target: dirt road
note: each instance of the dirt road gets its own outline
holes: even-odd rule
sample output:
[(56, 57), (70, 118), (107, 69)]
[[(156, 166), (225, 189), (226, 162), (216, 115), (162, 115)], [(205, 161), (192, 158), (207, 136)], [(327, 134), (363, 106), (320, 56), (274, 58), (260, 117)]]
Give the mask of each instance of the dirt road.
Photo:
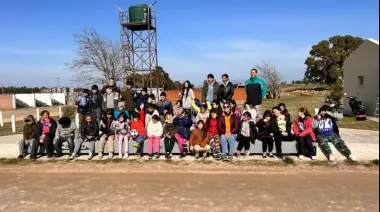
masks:
[(200, 168), (193, 164), (188, 167), (166, 166), (151, 164), (142, 165), (110, 164), (79, 164), (60, 165), (56, 164), (46, 164), (42, 165), (18, 166), (6, 166), (0, 167), (0, 211), (52, 211), (56, 212), (65, 211), (143, 211), (203, 211), (207, 212), (218, 211), (279, 211), (283, 212), (292, 211), (306, 211), (310, 212), (331, 211), (378, 211), (379, 203), (379, 175), (378, 170), (349, 168), (342, 170), (327, 168), (307, 169), (279, 167), (272, 168), (268, 167), (233, 169), (226, 167)]

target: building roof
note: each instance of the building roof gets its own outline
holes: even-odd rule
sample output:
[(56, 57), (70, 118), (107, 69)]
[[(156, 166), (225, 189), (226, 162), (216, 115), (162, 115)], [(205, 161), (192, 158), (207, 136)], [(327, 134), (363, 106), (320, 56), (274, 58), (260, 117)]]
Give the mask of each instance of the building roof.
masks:
[(379, 41), (376, 40), (372, 38), (367, 38), (369, 39), (365, 39), (371, 42), (377, 44), (375, 45), (379, 45)]

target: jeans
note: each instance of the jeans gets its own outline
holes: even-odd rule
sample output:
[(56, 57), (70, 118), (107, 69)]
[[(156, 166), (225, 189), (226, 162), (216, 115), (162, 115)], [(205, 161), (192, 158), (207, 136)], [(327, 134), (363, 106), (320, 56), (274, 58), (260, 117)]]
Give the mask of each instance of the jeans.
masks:
[(233, 156), (235, 150), (236, 136), (237, 135), (230, 135), (229, 139), (228, 137), (227, 139), (226, 135), (221, 135), (220, 139), (222, 148), (222, 153), (223, 155), (227, 155), (227, 145), (229, 148), (229, 155), (232, 156)]
[(38, 148), (40, 145), (40, 144), (43, 144), (45, 148), (47, 156), (50, 157), (52, 157), (54, 154), (54, 150), (53, 139), (51, 137), (47, 136), (45, 136), (41, 143), (40, 142), (42, 141), (35, 139), (37, 140), (34, 140), (31, 151), (31, 157), (36, 157), (37, 155)]
[(88, 149), (89, 147), (89, 153), (92, 155), (96, 154), (95, 153), (95, 144), (96, 140), (94, 139), (89, 140), (87, 139), (83, 141), (82, 138), (78, 138), (80, 139), (76, 139), (74, 143), (75, 145), (73, 146), (75, 146), (73, 154), (75, 155), (79, 155), (83, 142), (87, 147)]
[(63, 142), (67, 142), (68, 143), (68, 147), (71, 155), (74, 151), (74, 139), (71, 137), (64, 138), (62, 137), (58, 137), (60, 138), (55, 138), (53, 143), (57, 154), (60, 155), (62, 155), (62, 144)]
[(312, 156), (316, 156), (315, 147), (314, 149), (312, 138), (310, 135), (306, 135), (308, 136), (301, 137), (297, 137), (298, 150), (298, 154), (301, 155), (305, 156), (309, 155)]
[(139, 144), (139, 148), (137, 149), (136, 153), (138, 153), (142, 155), (143, 154), (144, 146), (144, 141), (148, 138), (144, 135), (138, 135), (135, 139), (134, 138), (135, 142)]
[(98, 123), (99, 124), (100, 124), (102, 116), (102, 113), (101, 108), (95, 108), (91, 110), (91, 113), (93, 117), (93, 119), (97, 121)]
[[(33, 144), (35, 140), (36, 139), (32, 139), (26, 140), (23, 139), (18, 142), (19, 151), (19, 155), (26, 155), (27, 153), (28, 147), (30, 146), (31, 148)], [(26, 150), (25, 148), (26, 146)]]

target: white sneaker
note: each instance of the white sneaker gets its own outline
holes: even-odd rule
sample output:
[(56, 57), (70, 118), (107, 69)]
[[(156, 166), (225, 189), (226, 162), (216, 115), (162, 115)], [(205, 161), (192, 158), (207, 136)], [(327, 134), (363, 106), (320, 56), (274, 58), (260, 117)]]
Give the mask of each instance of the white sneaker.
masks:
[(318, 158), (316, 156), (312, 156), (311, 158), (312, 160), (316, 160)]
[(352, 161), (355, 162), (358, 160), (354, 157), (355, 156), (349, 155), (347, 158), (347, 159)]
[(69, 160), (74, 160), (76, 156), (77, 155), (73, 154), (69, 157)]
[(128, 159), (129, 155), (128, 153), (125, 153), (123, 157), (123, 159)]
[(303, 155), (299, 155), (298, 159), (299, 157), (299, 160), (304, 160), (304, 156)]
[(331, 162), (335, 161), (335, 157), (332, 155), (329, 156), (329, 161)]
[(110, 159), (112, 159), (114, 155), (113, 156), (113, 152), (109, 152), (108, 157)]
[(99, 159), (102, 159), (103, 157), (103, 156), (102, 152), (99, 152), (98, 155)]
[(123, 154), (121, 152), (119, 155), (118, 153), (118, 158), (121, 159), (123, 158)]

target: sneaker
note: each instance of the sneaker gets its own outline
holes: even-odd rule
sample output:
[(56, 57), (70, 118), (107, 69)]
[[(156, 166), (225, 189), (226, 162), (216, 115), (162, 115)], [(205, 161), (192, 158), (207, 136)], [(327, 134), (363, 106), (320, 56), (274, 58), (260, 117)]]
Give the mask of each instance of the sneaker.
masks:
[(274, 158), (274, 157), (273, 153), (269, 153), (268, 157), (270, 158)]
[(35, 162), (37, 158), (36, 157), (32, 157), (31, 155), (30, 160)]
[(298, 159), (299, 157), (299, 160), (304, 160), (306, 158), (302, 155), (299, 155)]
[(357, 160), (354, 156), (350, 155), (346, 158), (351, 161), (356, 162)]
[(89, 153), (89, 155), (87, 159), (90, 160), (92, 160), (94, 156), (93, 155), (92, 153)]
[(197, 153), (195, 153), (195, 159), (198, 160), (199, 158), (199, 152)]
[(157, 153), (155, 153), (154, 156), (155, 159), (159, 159), (160, 157), (161, 156)]
[[(228, 161), (233, 161), (233, 155), (229, 155), (231, 156), (228, 156)], [(241, 157), (241, 156), (240, 155), (240, 157)]]
[(55, 157), (51, 155), (46, 157), (49, 159), (54, 159)]
[(136, 157), (137, 159), (141, 159), (141, 154), (140, 153), (136, 153)]
[(170, 154), (170, 153), (167, 152), (165, 155), (165, 159), (168, 159)]
[[(57, 153), (56, 158), (59, 158), (63, 156), (63, 154), (58, 154)], [(72, 154), (71, 153), (71, 155), (72, 155)]]
[(127, 153), (125, 153), (123, 157), (123, 159), (128, 159), (129, 158), (129, 154)]
[(171, 159), (173, 155), (170, 153), (167, 159)]
[(118, 156), (119, 159), (122, 159), (123, 158), (123, 154), (121, 153), (119, 153)]
[(227, 155), (222, 155), (222, 157), (221, 157), (223, 161), (228, 161), (228, 159)]
[(133, 147), (138, 148), (140, 147), (140, 144), (139, 143), (135, 143), (134, 145), (133, 143)]
[(102, 159), (103, 157), (103, 156), (102, 152), (99, 152), (98, 155), (99, 159)]
[(316, 156), (312, 156), (311, 158), (312, 160), (316, 160), (317, 159)]
[(335, 157), (332, 155), (329, 156), (329, 161), (331, 162), (335, 161)]
[(108, 157), (108, 159), (112, 159), (114, 155), (113, 156), (113, 152), (109, 152)]
[(19, 159), (24, 159), (24, 156), (23, 155), (19, 155), (18, 158)]
[(282, 160), (284, 158), (282, 154), (277, 154), (277, 157)]
[(71, 154), (69, 158), (67, 159), (72, 160), (74, 160), (76, 156), (77, 155)]
[(149, 158), (147, 159), (152, 160), (153, 158), (153, 154), (149, 154)]
[(243, 157), (243, 159), (247, 160), (249, 156), (249, 154), (245, 154)]
[(268, 157), (266, 153), (262, 155), (263, 160), (264, 159)]
[(181, 154), (179, 157), (179, 159), (184, 159), (186, 156), (186, 154)]

